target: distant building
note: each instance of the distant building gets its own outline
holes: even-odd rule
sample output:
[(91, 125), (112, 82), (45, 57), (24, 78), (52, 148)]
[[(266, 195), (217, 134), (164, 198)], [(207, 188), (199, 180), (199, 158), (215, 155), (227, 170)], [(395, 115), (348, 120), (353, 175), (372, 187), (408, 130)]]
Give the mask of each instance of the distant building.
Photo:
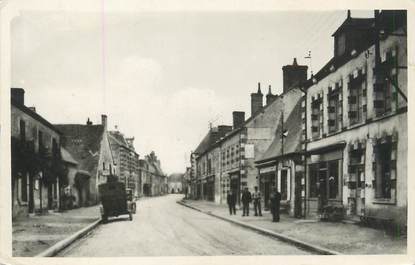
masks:
[(98, 203), (98, 192), (97, 188), (99, 184), (106, 182), (107, 175), (115, 174), (116, 166), (111, 152), (110, 143), (108, 138), (107, 125), (107, 115), (101, 115), (101, 124), (94, 125), (89, 119), (85, 124), (56, 124), (55, 127), (64, 134), (62, 141), (62, 145), (78, 163), (78, 170), (74, 179), (75, 183), (80, 187), (88, 187), (87, 190), (82, 189), (80, 202), (80, 206), (90, 205)]
[(134, 196), (139, 196), (141, 193), (141, 181), (139, 177), (139, 155), (135, 151), (133, 144), (134, 138), (125, 138), (123, 134), (118, 131), (109, 131), (109, 140), (112, 153), (116, 166), (115, 174), (119, 177), (119, 181), (125, 183), (126, 188), (132, 189)]
[(185, 174), (179, 173), (173, 173), (175, 174), (170, 174), (167, 179), (168, 179), (168, 192), (171, 193), (181, 193), (184, 191), (183, 188), (183, 179)]
[(61, 157), (61, 132), (53, 125), (37, 113), (34, 107), (26, 107), (24, 101), (24, 89), (20, 88), (11, 88), (11, 148), (12, 200), (12, 218), (26, 216), (30, 213), (39, 213), (60, 208), (60, 193), (67, 180)]
[(168, 189), (167, 176), (163, 172), (161, 168), (161, 164), (153, 150), (149, 155), (146, 155), (144, 159), (139, 159), (139, 177), (141, 180), (142, 190), (144, 196), (156, 196), (166, 194), (168, 193)]

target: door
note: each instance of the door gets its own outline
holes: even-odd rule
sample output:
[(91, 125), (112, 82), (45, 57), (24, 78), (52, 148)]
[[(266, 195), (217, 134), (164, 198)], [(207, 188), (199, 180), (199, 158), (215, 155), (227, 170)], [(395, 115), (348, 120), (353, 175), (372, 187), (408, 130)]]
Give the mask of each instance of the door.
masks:
[(302, 187), (301, 180), (303, 175), (302, 172), (298, 172), (295, 174), (295, 178), (294, 205), (294, 216), (298, 218), (302, 217), (302, 212), (301, 193)]
[(327, 204), (327, 188), (328, 190), (327, 183), (327, 172), (326, 163), (322, 163), (320, 164), (319, 177), (319, 212), (322, 212), (323, 206), (324, 208)]

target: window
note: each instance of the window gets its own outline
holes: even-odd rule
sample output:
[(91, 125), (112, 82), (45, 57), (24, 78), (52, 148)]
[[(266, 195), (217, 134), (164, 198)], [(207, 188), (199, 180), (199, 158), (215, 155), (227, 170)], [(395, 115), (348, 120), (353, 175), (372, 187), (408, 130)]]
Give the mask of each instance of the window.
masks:
[(362, 70), (358, 70), (357, 75), (349, 75), (349, 81), (348, 85), (349, 91), (348, 103), (349, 109), (348, 114), (349, 120), (351, 125), (359, 123), (363, 121), (364, 107), (364, 99), (366, 96), (366, 83), (365, 81), (366, 75), (362, 73)]
[(376, 145), (375, 150), (375, 157), (376, 161), (375, 172), (375, 198), (385, 198), (390, 199), (391, 197), (392, 180), (391, 179), (392, 168), (391, 166), (393, 162), (391, 161), (392, 149), (392, 143), (384, 143)]
[(321, 134), (323, 123), (323, 117), (322, 100), (320, 97), (319, 99), (315, 99), (311, 104), (312, 110), (311, 108), (312, 132), (312, 137), (314, 138), (318, 138), (322, 135)]
[(397, 97), (394, 85), (398, 85), (397, 70), (397, 48), (393, 48), (385, 52), (378, 72), (374, 68), (374, 74), (379, 76), (379, 81), (374, 86), (374, 105), (376, 117), (394, 110), (397, 103)]
[(338, 84), (337, 82), (334, 91), (330, 86), (329, 88), (329, 92), (327, 96), (328, 98), (328, 128), (330, 133), (335, 132), (341, 128), (342, 118), (342, 102), (340, 98), (341, 89)]
[(26, 139), (26, 124), (24, 120), (22, 118), (20, 121), (19, 127), (20, 125), (20, 139), (23, 141), (27, 140)]
[(281, 192), (281, 200), (287, 200), (288, 198), (287, 180), (287, 170), (281, 170), (281, 178), (280, 182)]

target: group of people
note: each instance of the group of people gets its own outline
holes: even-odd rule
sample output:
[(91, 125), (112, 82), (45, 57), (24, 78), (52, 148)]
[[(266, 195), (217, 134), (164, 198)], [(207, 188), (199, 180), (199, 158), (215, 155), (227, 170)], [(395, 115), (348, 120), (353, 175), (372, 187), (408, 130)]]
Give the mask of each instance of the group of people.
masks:
[[(262, 216), (261, 201), (261, 194), (256, 185), (255, 190), (252, 195), (247, 186), (242, 193), (241, 202), (242, 202), (243, 210), (242, 216), (249, 216), (249, 207), (251, 202), (253, 201), (254, 211), (255, 211), (254, 216)], [(271, 192), (269, 201), (270, 205), (270, 209), (273, 217), (273, 222), (279, 222), (280, 217), (279, 213), (280, 209), (281, 194), (278, 191), (276, 187), (273, 187)], [(229, 209), (230, 215), (236, 214), (236, 208), (237, 196), (231, 188), (227, 195), (227, 202)]]

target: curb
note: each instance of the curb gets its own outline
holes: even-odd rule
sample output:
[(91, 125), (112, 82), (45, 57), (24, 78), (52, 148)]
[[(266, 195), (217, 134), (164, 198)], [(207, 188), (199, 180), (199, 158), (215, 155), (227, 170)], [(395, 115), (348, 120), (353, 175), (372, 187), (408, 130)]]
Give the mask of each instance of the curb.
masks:
[(95, 228), (101, 221), (101, 219), (99, 219), (94, 222), (86, 227), (83, 228), (77, 232), (62, 240), (40, 253), (35, 256), (36, 257), (52, 257), (54, 256), (71, 244)]
[(267, 229), (262, 228), (239, 221), (224, 217), (210, 212), (204, 211), (198, 208), (189, 205), (181, 201), (176, 202), (181, 205), (203, 213), (235, 224), (252, 230), (268, 236), (274, 237), (280, 240), (291, 244), (303, 249), (315, 252), (321, 255), (344, 255), (342, 253), (335, 251), (319, 246), (315, 245), (293, 238), (287, 236)]

